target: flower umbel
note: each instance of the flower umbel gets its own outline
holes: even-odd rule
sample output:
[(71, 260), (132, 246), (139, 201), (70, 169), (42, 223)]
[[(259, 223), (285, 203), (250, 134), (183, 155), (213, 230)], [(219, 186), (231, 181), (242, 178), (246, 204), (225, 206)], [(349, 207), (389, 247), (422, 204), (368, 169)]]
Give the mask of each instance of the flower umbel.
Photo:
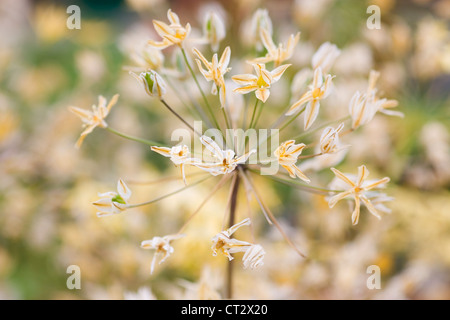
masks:
[(355, 201), (355, 208), (352, 214), (352, 222), (354, 226), (358, 223), (360, 214), (360, 202), (361, 200), (370, 212), (379, 219), (381, 218), (377, 210), (367, 196), (367, 191), (376, 188), (380, 188), (391, 180), (389, 177), (385, 177), (379, 180), (373, 181), (374, 180), (366, 181), (365, 180), (369, 174), (369, 172), (365, 165), (358, 166), (358, 175), (355, 180), (353, 180), (335, 168), (330, 168), (337, 177), (351, 187), (347, 190), (329, 198), (328, 203), (331, 209), (337, 202), (349, 196), (353, 196)]
[(92, 204), (100, 211), (96, 213), (98, 217), (103, 217), (111, 215), (120, 213), (125, 210), (128, 206), (128, 200), (130, 199), (132, 192), (122, 179), (119, 179), (117, 186), (117, 192), (113, 192), (99, 193), (98, 195), (103, 198), (97, 201)]
[(87, 135), (90, 133), (98, 126), (102, 128), (106, 128), (108, 126), (105, 120), (111, 109), (117, 102), (119, 95), (115, 94), (107, 105), (107, 100), (103, 96), (99, 96), (98, 101), (98, 105), (92, 105), (92, 111), (88, 111), (77, 107), (69, 107), (70, 111), (80, 117), (83, 123), (83, 127), (85, 127), (85, 129), (82, 133), (76, 144), (77, 148), (81, 147), (82, 144)]
[(244, 94), (254, 91), (256, 91), (256, 97), (263, 102), (266, 102), (270, 94), (269, 89), (271, 85), (279, 80), (290, 64), (286, 64), (278, 67), (271, 71), (266, 70), (265, 64), (257, 63), (252, 63), (256, 73), (256, 75), (250, 74), (246, 74), (236, 75), (231, 78), (238, 84), (244, 86), (234, 89), (234, 91), (239, 93)]

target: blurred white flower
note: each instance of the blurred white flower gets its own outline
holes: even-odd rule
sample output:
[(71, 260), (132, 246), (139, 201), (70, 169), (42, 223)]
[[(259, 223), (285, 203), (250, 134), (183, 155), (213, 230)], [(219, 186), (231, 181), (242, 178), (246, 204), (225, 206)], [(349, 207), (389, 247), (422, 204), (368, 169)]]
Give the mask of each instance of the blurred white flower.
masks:
[(122, 179), (119, 179), (117, 186), (117, 192), (113, 192), (99, 193), (99, 196), (103, 198), (97, 201), (92, 204), (100, 211), (96, 213), (98, 217), (103, 217), (108, 216), (113, 214), (117, 214), (127, 209), (128, 204), (128, 200), (130, 199), (132, 193), (131, 191)]

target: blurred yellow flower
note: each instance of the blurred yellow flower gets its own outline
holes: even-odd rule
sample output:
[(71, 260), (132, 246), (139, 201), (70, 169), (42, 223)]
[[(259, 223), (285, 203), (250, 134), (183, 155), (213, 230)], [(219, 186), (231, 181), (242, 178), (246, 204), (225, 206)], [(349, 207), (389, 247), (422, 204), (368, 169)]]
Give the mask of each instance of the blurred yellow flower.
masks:
[(162, 41), (158, 42), (149, 39), (148, 43), (152, 46), (156, 48), (163, 49), (168, 47), (172, 45), (177, 45), (181, 47), (184, 40), (189, 34), (191, 30), (190, 24), (188, 22), (185, 27), (181, 27), (180, 21), (178, 15), (173, 12), (169, 9), (167, 13), (168, 20), (172, 23), (169, 25), (161, 21), (153, 20), (153, 24), (156, 31), (163, 39)]
[(252, 62), (257, 63), (263, 63), (274, 62), (274, 66), (276, 67), (280, 66), (282, 62), (287, 60), (291, 58), (294, 52), (295, 47), (298, 42), (300, 38), (300, 31), (294, 37), (293, 33), (289, 38), (285, 48), (281, 42), (277, 47), (274, 43), (270, 34), (266, 29), (262, 28), (261, 27), (260, 32), (262, 41), (264, 46), (268, 52), (264, 57), (257, 58), (252, 60)]
[(151, 264), (151, 274), (153, 274), (156, 261), (157, 257), (161, 257), (159, 264), (163, 263), (174, 251), (173, 247), (170, 244), (171, 241), (184, 237), (184, 235), (181, 234), (169, 235), (162, 237), (156, 236), (149, 240), (142, 241), (141, 248), (146, 249), (151, 249), (156, 250)]
[(310, 86), (310, 89), (296, 102), (292, 105), (286, 114), (288, 116), (295, 114), (300, 108), (303, 104), (307, 103), (305, 110), (304, 127), (305, 130), (309, 129), (317, 117), (319, 111), (320, 103), (319, 101), (328, 97), (331, 92), (332, 86), (332, 82), (333, 76), (328, 74), (325, 78), (325, 82), (323, 79), (322, 69), (320, 67), (316, 69), (315, 68), (313, 82)]
[(115, 94), (107, 105), (107, 100), (103, 96), (99, 96), (98, 106), (94, 105), (92, 107), (92, 111), (88, 111), (77, 107), (69, 107), (69, 110), (76, 115), (79, 116), (83, 123), (83, 127), (85, 127), (85, 129), (82, 133), (76, 144), (77, 148), (79, 148), (86, 137), (90, 133), (98, 126), (102, 128), (106, 128), (108, 126), (105, 120), (111, 109), (117, 102), (119, 95)]

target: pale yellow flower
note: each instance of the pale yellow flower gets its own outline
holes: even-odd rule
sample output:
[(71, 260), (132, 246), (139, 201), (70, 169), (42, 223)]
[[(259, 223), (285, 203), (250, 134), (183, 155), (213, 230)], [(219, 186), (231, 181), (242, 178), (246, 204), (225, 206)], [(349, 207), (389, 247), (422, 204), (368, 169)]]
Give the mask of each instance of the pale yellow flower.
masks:
[[(228, 72), (232, 68), (228, 68), (231, 52), (230, 47), (226, 47), (223, 52), (219, 61), (216, 53), (214, 54), (211, 63), (206, 59), (198, 49), (193, 48), (193, 52), (197, 55), (199, 59), (196, 59), (197, 64), (200, 71), (207, 81), (214, 81), (212, 88), (212, 93), (217, 95), (217, 88), (219, 88), (219, 95), (222, 107), (225, 107), (226, 92), (226, 88), (224, 80), (224, 74)], [(202, 68), (202, 61), (205, 66), (207, 70)]]
[(270, 34), (266, 29), (262, 28), (260, 31), (262, 41), (264, 46), (268, 52), (265, 57), (262, 57), (251, 60), (252, 62), (257, 63), (263, 63), (274, 62), (274, 67), (280, 66), (282, 62), (287, 60), (291, 58), (294, 52), (295, 47), (299, 40), (300, 36), (300, 31), (294, 37), (293, 33), (289, 38), (285, 48), (281, 42), (277, 47), (274, 43)]
[[(337, 202), (349, 196), (353, 196), (355, 201), (355, 208), (352, 214), (352, 222), (354, 226), (358, 223), (360, 214), (360, 202), (362, 201), (370, 212), (379, 219), (381, 218), (376, 208), (369, 198), (373, 197), (373, 194), (368, 195), (367, 191), (376, 188), (380, 188), (390, 181), (390, 177), (385, 177), (379, 180), (375, 180), (365, 181), (369, 173), (369, 172), (365, 165), (361, 165), (358, 169), (358, 175), (355, 179), (349, 175), (345, 175), (335, 168), (331, 168), (337, 178), (343, 181), (346, 185), (351, 187), (349, 189), (334, 196), (328, 199), (328, 204), (331, 209)], [(378, 198), (379, 201), (382, 198)]]
[(151, 150), (156, 152), (166, 157), (169, 157), (170, 159), (175, 165), (180, 166), (180, 168), (184, 183), (186, 184), (185, 169), (185, 164), (192, 164), (192, 160), (190, 157), (190, 152), (188, 146), (184, 145), (180, 145), (171, 148), (163, 147), (151, 146)]
[(377, 95), (376, 83), (380, 75), (379, 71), (371, 70), (369, 75), (368, 86), (365, 93), (361, 93), (358, 91), (354, 94), (349, 104), (349, 110), (352, 120), (352, 129), (355, 129), (362, 125), (366, 124), (371, 121), (377, 112), (379, 112), (388, 115), (403, 117), (404, 115), (402, 112), (389, 110), (399, 105), (397, 100), (382, 98), (381, 100)]
[(90, 133), (98, 126), (102, 128), (106, 128), (108, 126), (105, 120), (111, 109), (117, 102), (119, 95), (117, 94), (112, 97), (112, 98), (108, 104), (106, 99), (102, 96), (99, 96), (98, 101), (98, 106), (94, 105), (92, 107), (92, 111), (81, 109), (77, 107), (69, 107), (70, 111), (80, 117), (83, 123), (83, 127), (85, 128), (77, 142), (76, 145), (79, 148), (86, 137)]
[(244, 94), (254, 91), (256, 91), (256, 97), (263, 102), (267, 100), (270, 94), (269, 89), (271, 85), (279, 80), (284, 72), (291, 64), (286, 64), (278, 67), (271, 71), (266, 70), (265, 64), (256, 63), (252, 63), (255, 69), (256, 75), (250, 74), (246, 74), (236, 75), (231, 78), (238, 84), (244, 86), (234, 89), (234, 91), (239, 93)]
[(103, 217), (111, 215), (120, 213), (126, 209), (128, 205), (128, 201), (130, 198), (132, 193), (131, 191), (122, 179), (119, 179), (117, 186), (117, 192), (113, 192), (99, 193), (98, 195), (103, 198), (97, 201), (92, 204), (100, 211), (96, 213), (98, 217)]
[(335, 129), (332, 127), (326, 127), (322, 133), (320, 140), (320, 152), (323, 154), (335, 153), (343, 149), (340, 145), (339, 139), (339, 135), (342, 130), (344, 126), (344, 123), (342, 123)]
[(296, 145), (294, 140), (290, 140), (283, 143), (275, 150), (274, 154), (277, 159), (279, 164), (288, 171), (289, 175), (294, 178), (298, 177), (304, 181), (309, 183), (310, 179), (304, 175), (304, 174), (296, 165), (299, 156), (306, 145), (302, 143)]
[(246, 252), (252, 245), (251, 243), (231, 238), (231, 235), (239, 229), (240, 227), (251, 224), (250, 218), (248, 218), (234, 225), (228, 229), (219, 233), (212, 238), (213, 246), (212, 244), (213, 256), (216, 256), (218, 252), (219, 252), (227, 257), (230, 261), (233, 260), (232, 253), (242, 252)]
[(320, 67), (314, 70), (313, 82), (310, 86), (308, 91), (296, 102), (292, 105), (286, 114), (288, 116), (295, 114), (300, 108), (303, 104), (307, 103), (305, 110), (304, 127), (305, 130), (309, 129), (315, 120), (317, 118), (320, 106), (320, 100), (324, 99), (330, 95), (332, 88), (332, 82), (333, 76), (327, 74), (324, 82), (322, 71)]
[(185, 27), (181, 27), (180, 21), (178, 15), (173, 12), (169, 9), (167, 13), (168, 20), (170, 21), (170, 25), (158, 20), (153, 20), (153, 23), (155, 30), (163, 39), (162, 41), (158, 42), (151, 40), (147, 41), (150, 45), (157, 48), (162, 49), (166, 48), (172, 45), (177, 45), (181, 47), (183, 42), (189, 34), (191, 30), (191, 26), (188, 22)]
[(184, 234), (178, 234), (174, 235), (169, 235), (162, 237), (156, 236), (149, 240), (141, 241), (141, 248), (146, 249), (151, 249), (156, 250), (152, 260), (151, 267), (151, 274), (153, 274), (155, 265), (157, 258), (161, 257), (159, 264), (163, 263), (174, 251), (174, 248), (170, 244), (171, 241), (184, 237)]
[(200, 139), (202, 143), (211, 153), (215, 161), (211, 162), (203, 162), (193, 161), (192, 164), (197, 167), (210, 173), (215, 176), (217, 175), (230, 173), (235, 170), (238, 165), (245, 163), (252, 154), (256, 152), (256, 150), (252, 150), (244, 155), (236, 157), (236, 155), (234, 151), (230, 149), (222, 150), (216, 142), (210, 138), (206, 136), (202, 136)]

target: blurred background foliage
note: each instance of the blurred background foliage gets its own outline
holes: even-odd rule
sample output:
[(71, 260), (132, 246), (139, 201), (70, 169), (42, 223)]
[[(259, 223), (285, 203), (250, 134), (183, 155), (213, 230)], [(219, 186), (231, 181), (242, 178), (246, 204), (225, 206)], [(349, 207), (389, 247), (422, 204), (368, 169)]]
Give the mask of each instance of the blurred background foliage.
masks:
[[(274, 25), (275, 38), (286, 39), (286, 35), (301, 30), (301, 40), (292, 62), (297, 69), (307, 66), (314, 50), (326, 40), (337, 44), (342, 53), (335, 66), (337, 96), (326, 104), (325, 116), (332, 118), (340, 110), (346, 110), (350, 95), (365, 81), (371, 68), (381, 71), (380, 87), (384, 95), (398, 100), (405, 118), (379, 117), (346, 142), (354, 146), (340, 166), (351, 173), (363, 162), (370, 168), (372, 178), (388, 175), (392, 178), (388, 191), (396, 200), (389, 204), (393, 213), (378, 221), (364, 211), (359, 226), (351, 226), (349, 210), (344, 204), (330, 210), (322, 196), (312, 195), (261, 179), (260, 184), (265, 197), (294, 240), (309, 253), (310, 259), (301, 260), (259, 214), (256, 223), (260, 241), (267, 252), (264, 266), (256, 271), (237, 270), (236, 298), (281, 299), (450, 299), (450, 2), (445, 0), (356, 0), (208, 1), (120, 0), (108, 1), (46, 1), (2, 0), (0, 4), (0, 97), (0, 299), (120, 299), (133, 296), (163, 299), (214, 297), (215, 291), (220, 294), (225, 260), (211, 256), (210, 241), (222, 220), (227, 198), (226, 190), (209, 203), (187, 230), (190, 238), (177, 243), (175, 254), (150, 277), (149, 272), (152, 253), (139, 248), (140, 241), (173, 232), (199, 204), (211, 187), (202, 185), (156, 204), (105, 219), (98, 219), (91, 204), (99, 192), (111, 190), (119, 176), (129, 181), (135, 197), (144, 201), (180, 187), (180, 180), (144, 185), (138, 183), (178, 174), (166, 160), (152, 154), (148, 148), (99, 130), (89, 136), (80, 150), (73, 148), (80, 131), (80, 121), (66, 110), (71, 105), (87, 108), (102, 94), (109, 99), (116, 93), (120, 94), (119, 102), (108, 119), (111, 126), (124, 132), (165, 142), (178, 124), (142, 92), (140, 87), (124, 68), (133, 64), (129, 56), (141, 42), (155, 37), (151, 19), (165, 20), (167, 8), (172, 8), (182, 19), (201, 31), (201, 13), (208, 5), (218, 9), (227, 19), (227, 42), (232, 47), (232, 57), (248, 57), (255, 53), (246, 45), (245, 23), (257, 8), (267, 8)], [(366, 288), (367, 265), (379, 265), (382, 272), (382, 290), (370, 290)], [(66, 29), (66, 7), (72, 4), (81, 6), (81, 30)], [(72, 264), (80, 266), (82, 273), (82, 290), (68, 290), (66, 268)], [(381, 8), (382, 27), (379, 31), (366, 28), (367, 6), (377, 4)], [(286, 105), (288, 88), (272, 95)], [(330, 172), (319, 172), (316, 179), (325, 183), (331, 178)]]

